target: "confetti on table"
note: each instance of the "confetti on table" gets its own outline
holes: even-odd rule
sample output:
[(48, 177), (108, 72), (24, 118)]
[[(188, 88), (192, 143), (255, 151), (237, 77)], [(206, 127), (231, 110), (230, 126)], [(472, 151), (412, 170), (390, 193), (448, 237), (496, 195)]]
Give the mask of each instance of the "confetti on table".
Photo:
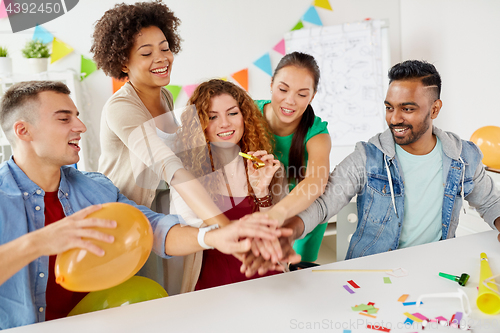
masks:
[(392, 283), (390, 278), (388, 277), (384, 277), (383, 280), (384, 278), (384, 283), (387, 284), (391, 284)]
[(413, 317), (414, 316), (422, 320), (422, 321), (425, 320), (429, 321), (429, 319), (421, 314), (419, 313), (413, 313)]
[(343, 330), (343, 333), (351, 333), (351, 330)]
[(352, 294), (356, 293), (351, 289), (350, 290), (349, 286), (345, 285), (342, 286), (351, 294)]
[(372, 318), (376, 318), (378, 317), (362, 312), (358, 313), (361, 315), (362, 315)]
[(423, 320), (413, 315), (408, 312), (405, 312), (404, 315), (409, 318), (413, 320), (414, 321), (418, 322), (422, 322)]
[(367, 305), (375, 305), (375, 303), (374, 302), (371, 302), (367, 303)]
[(347, 281), (351, 286), (357, 289), (360, 288), (353, 280), (349, 280), (351, 281)]
[(441, 316), (435, 318), (438, 322), (443, 321), (447, 322), (447, 319), (445, 317)]
[(378, 312), (379, 308), (372, 308), (374, 309), (364, 310), (369, 314), (376, 314)]
[[(404, 306), (416, 305), (416, 302), (404, 302), (402, 303), (403, 305)], [(423, 304), (423, 302), (420, 302), (420, 304)]]
[(362, 311), (367, 310), (374, 309), (373, 305), (361, 304), (353, 307), (351, 307), (353, 311)]
[(454, 320), (459, 326), (462, 319), (463, 315), (462, 312), (456, 312)]
[(400, 302), (405, 302), (408, 297), (409, 297), (409, 294), (404, 294), (397, 300)]
[(386, 332), (390, 332), (390, 330), (391, 329), (387, 328), (381, 326), (373, 325), (367, 325), (367, 328), (370, 329)]
[(413, 324), (414, 321), (412, 319), (408, 318), (407, 318), (404, 323), (405, 325), (409, 325)]

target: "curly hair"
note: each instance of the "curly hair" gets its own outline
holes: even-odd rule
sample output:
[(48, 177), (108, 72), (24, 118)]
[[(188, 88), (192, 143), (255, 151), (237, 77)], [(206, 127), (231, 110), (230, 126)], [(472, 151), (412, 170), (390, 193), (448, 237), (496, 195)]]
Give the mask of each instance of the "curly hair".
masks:
[(152, 2), (138, 2), (132, 5), (128, 5), (124, 3), (115, 5), (115, 7), (105, 12), (102, 18), (96, 22), (93, 37), (93, 43), (90, 50), (94, 55), (93, 58), (98, 68), (103, 70), (105, 74), (116, 79), (123, 79), (129, 76), (122, 71), (123, 66), (128, 62), (130, 51), (133, 45), (135, 37), (143, 28), (154, 26), (158, 27), (164, 34), (169, 44), (170, 51), (175, 54), (181, 51), (181, 39), (177, 31), (181, 21), (174, 14), (170, 9), (159, 0)]
[[(230, 82), (218, 79), (213, 79), (199, 85), (195, 90), (189, 100), (187, 105), (194, 105), (190, 112), (184, 112), (181, 117), (182, 126), (177, 133), (179, 142), (182, 147), (186, 147), (191, 152), (182, 159), (184, 167), (200, 180), (214, 200), (218, 200), (218, 196), (214, 191), (224, 182), (219, 173), (213, 173), (224, 166), (214, 164), (213, 153), (205, 132), (209, 122), (209, 112), (212, 98), (226, 93), (235, 99), (242, 114), (244, 122), (244, 132), (239, 144), (242, 152), (265, 150), (270, 153), (272, 152), (272, 136), (266, 121), (252, 99), (244, 90)], [(254, 193), (247, 176), (247, 181), (249, 193)], [(273, 178), (271, 186), (276, 183)], [(245, 162), (245, 171), (248, 166)], [(203, 133), (199, 131), (200, 125)]]

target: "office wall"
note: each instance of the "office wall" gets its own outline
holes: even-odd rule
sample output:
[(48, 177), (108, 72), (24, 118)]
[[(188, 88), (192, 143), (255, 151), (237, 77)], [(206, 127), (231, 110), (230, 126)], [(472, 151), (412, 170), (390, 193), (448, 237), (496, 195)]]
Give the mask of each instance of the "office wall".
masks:
[[(500, 52), (500, 39), (494, 36), (500, 29), (500, 24), (493, 16), (500, 11), (500, 2), (495, 0), (330, 0), (333, 11), (318, 9), (319, 15), (325, 25), (359, 21), (368, 18), (389, 20), (390, 29), (391, 65), (408, 58), (425, 59), (436, 64), (443, 76), (443, 111), (436, 123), (442, 127), (456, 132), (464, 137), (469, 137), (475, 128), (489, 124), (500, 125), (500, 117), (492, 98), (500, 89), (500, 65), (495, 57)], [(251, 63), (266, 52), (270, 52), (273, 67), (279, 62), (280, 55), (272, 50), (273, 46), (292, 28), (311, 5), (312, 0), (254, 0), (250, 1), (220, 0), (164, 0), (182, 20), (180, 31), (184, 40), (182, 52), (177, 55), (174, 62), (171, 83), (178, 85), (194, 84), (210, 78), (226, 76), (245, 68), (249, 69), (249, 91), (253, 98), (269, 98), (270, 77)], [(94, 22), (108, 9), (121, 0), (82, 0), (73, 10), (43, 26), (57, 37), (74, 48), (74, 53), (49, 66), (50, 71), (72, 68), (79, 72), (80, 55), (91, 57), (89, 52)], [(96, 72), (82, 82), (88, 92), (83, 111), (87, 113), (87, 126), (98, 129), (101, 108), (112, 93), (111, 80), (101, 72)], [(21, 73), (29, 71), (27, 61), (21, 57), (20, 50), (25, 42), (32, 37), (33, 29), (12, 35), (7, 19), (0, 19), (0, 45), (8, 45), (14, 60), (14, 71)], [(352, 146), (333, 148), (332, 164), (338, 163), (352, 150)], [(181, 92), (177, 104), (182, 105), (188, 97)], [(136, 1), (126, 0), (130, 4)]]

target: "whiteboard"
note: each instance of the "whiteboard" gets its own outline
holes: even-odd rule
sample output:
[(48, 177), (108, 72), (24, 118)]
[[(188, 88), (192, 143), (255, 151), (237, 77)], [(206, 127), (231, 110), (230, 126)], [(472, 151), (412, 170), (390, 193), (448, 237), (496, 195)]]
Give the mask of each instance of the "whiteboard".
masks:
[(317, 93), (312, 103), (316, 115), (328, 122), (328, 129), (332, 139), (332, 145), (337, 146), (353, 145), (359, 141), (365, 141), (386, 128), (384, 100), (387, 83), (386, 74), (390, 63), (387, 29), (383, 20), (372, 20), (351, 24), (346, 24), (292, 31), (285, 34), (286, 52), (300, 51), (314, 56), (322, 73)]

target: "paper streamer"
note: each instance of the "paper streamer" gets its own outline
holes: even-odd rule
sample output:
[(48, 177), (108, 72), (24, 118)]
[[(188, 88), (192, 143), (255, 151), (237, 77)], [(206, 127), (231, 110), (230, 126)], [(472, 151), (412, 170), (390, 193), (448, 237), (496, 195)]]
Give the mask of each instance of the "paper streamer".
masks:
[(347, 281), (351, 286), (357, 289), (361, 288), (352, 280), (349, 281)]
[[(416, 305), (416, 302), (403, 302), (403, 304), (402, 302), (403, 306), (407, 306)], [(423, 302), (420, 302), (420, 304), (423, 304)]]
[(390, 278), (388, 277), (384, 277), (383, 279), (385, 284), (391, 284), (392, 283)]
[(82, 79), (86, 78), (88, 76), (98, 69), (96, 65), (92, 60), (87, 58), (82, 55), (81, 58), (81, 68), (80, 72), (82, 75)]
[(351, 289), (350, 290), (349, 286), (345, 285), (342, 286), (351, 294), (352, 294), (356, 293)]
[(413, 320), (414, 321), (418, 322), (422, 322), (423, 320), (413, 315), (408, 312), (405, 312), (404, 315), (409, 318)]
[(270, 76), (272, 76), (272, 70), (270, 57), (269, 53), (267, 53), (254, 62), (255, 67), (256, 66), (265, 72)]
[(367, 328), (370, 329), (376, 330), (384, 332), (390, 332), (390, 329), (385, 327), (374, 325), (367, 325)]
[(60, 40), (54, 36), (53, 40), (52, 51), (51, 60), (51, 64), (60, 59), (66, 56), (73, 51), (73, 48)]
[(183, 89), (188, 96), (188, 97), (192, 97), (191, 96), (196, 88), (197, 88), (198, 84), (193, 84), (191, 85), (187, 85), (183, 87)]
[(404, 301), (408, 298), (409, 294), (404, 294), (397, 300), (400, 302), (406, 302)]
[(313, 5), (317, 7), (333, 11), (333, 10), (329, 2), (329, 0), (315, 0)]
[(173, 97), (174, 104), (179, 94), (182, 89), (182, 87), (177, 85), (169, 85), (164, 87), (171, 92)]
[(42, 43), (47, 44), (53, 41), (54, 37), (51, 33), (41, 26), (37, 25), (35, 28), (34, 33), (32, 38), (33, 40), (37, 40), (37, 39), (42, 41)]
[(233, 79), (237, 81), (247, 92), (248, 90), (248, 69), (244, 69), (242, 70), (237, 72), (233, 74), (232, 75)]
[(303, 21), (298, 20), (300, 21), (291, 29), (291, 31), (298, 30), (302, 29), (304, 26), (302, 22)]
[(315, 24), (316, 25), (322, 26), (323, 25), (321, 20), (315, 7), (313, 6), (311, 6), (303, 16), (302, 19), (303, 21)]
[(283, 55), (287, 54), (286, 53), (285, 46), (285, 41), (283, 38), (281, 41), (274, 46), (273, 50), (274, 50)]

